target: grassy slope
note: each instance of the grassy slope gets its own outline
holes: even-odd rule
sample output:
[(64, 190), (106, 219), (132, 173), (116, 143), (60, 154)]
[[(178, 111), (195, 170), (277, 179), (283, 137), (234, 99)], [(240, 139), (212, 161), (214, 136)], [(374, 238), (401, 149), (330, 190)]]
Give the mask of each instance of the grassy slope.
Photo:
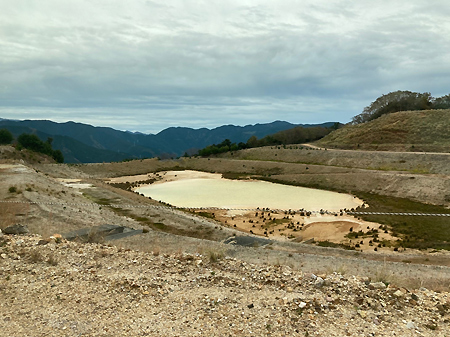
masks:
[[(449, 226), (450, 218), (446, 217), (412, 216), (372, 215), (364, 215), (359, 216), (365, 220), (388, 225), (392, 231), (393, 235), (400, 238), (397, 246), (420, 249), (433, 248), (450, 250), (450, 228)], [(361, 209), (361, 211), (381, 212), (422, 213), (442, 213), (449, 214), (450, 210), (446, 209), (442, 206), (432, 205), (422, 203), (403, 198), (398, 198), (366, 193), (358, 193), (358, 196), (367, 201), (370, 205), (369, 209)]]
[(14, 148), (13, 146), (9, 145), (0, 145), (0, 160), (5, 160), (18, 161), (23, 160), (28, 163), (32, 164), (41, 163), (55, 163), (55, 160), (49, 156), (44, 154), (32, 151), (27, 149), (23, 149), (19, 151)]
[(399, 112), (385, 115), (373, 121), (357, 125), (349, 125), (330, 134), (317, 142), (318, 145), (338, 148), (391, 150), (422, 151), (450, 152), (450, 110), (427, 110), (425, 111), (413, 111)]

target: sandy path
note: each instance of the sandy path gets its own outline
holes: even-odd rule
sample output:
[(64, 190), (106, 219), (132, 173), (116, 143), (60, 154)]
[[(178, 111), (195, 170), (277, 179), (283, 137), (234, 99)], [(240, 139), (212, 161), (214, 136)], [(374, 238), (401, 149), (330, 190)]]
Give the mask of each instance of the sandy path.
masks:
[(211, 173), (198, 171), (188, 170), (182, 171), (164, 171), (139, 175), (125, 176), (118, 177), (105, 179), (105, 182), (110, 183), (120, 183), (129, 182), (131, 183), (145, 181), (151, 179), (157, 180), (153, 184), (159, 184), (167, 182), (183, 180), (192, 179), (222, 179), (222, 174)]
[(360, 150), (355, 150), (341, 149), (329, 148), (321, 147), (311, 144), (299, 144), (306, 147), (308, 147), (319, 150), (325, 150), (335, 152), (354, 152), (356, 151), (360, 153), (380, 153), (380, 152), (384, 153), (397, 154), (418, 154), (422, 155), (426, 154), (433, 155), (439, 155), (450, 156), (450, 153), (444, 152), (416, 152), (410, 151), (406, 152), (398, 151), (387, 151), (379, 150), (381, 151)]

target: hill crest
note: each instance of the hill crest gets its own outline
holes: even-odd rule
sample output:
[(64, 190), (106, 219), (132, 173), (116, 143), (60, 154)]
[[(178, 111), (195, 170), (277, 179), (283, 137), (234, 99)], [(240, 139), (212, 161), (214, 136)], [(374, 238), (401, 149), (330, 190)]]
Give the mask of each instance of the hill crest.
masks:
[(320, 146), (347, 149), (383, 150), (398, 151), (450, 152), (450, 110), (422, 110), (420, 111), (403, 111), (384, 115), (372, 121), (360, 124), (352, 125), (348, 125), (331, 133), (315, 143)]

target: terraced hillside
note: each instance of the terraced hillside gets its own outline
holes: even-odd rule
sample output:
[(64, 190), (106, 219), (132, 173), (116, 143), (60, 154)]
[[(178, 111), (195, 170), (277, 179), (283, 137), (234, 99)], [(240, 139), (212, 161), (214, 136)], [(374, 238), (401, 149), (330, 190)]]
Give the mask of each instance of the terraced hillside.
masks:
[[(229, 243), (241, 238), (250, 239), (256, 237), (210, 217), (172, 208), (127, 190), (105, 183), (106, 178), (143, 174), (147, 180), (150, 173), (166, 170), (195, 170), (220, 173), (229, 178), (253, 178), (346, 191), (351, 190), (366, 196), (371, 210), (390, 206), (390, 211), (416, 209), (425, 212), (449, 212), (442, 204), (449, 182), (447, 154), (394, 153), (311, 149), (296, 145), (290, 147), (251, 149), (216, 158), (184, 158), (177, 160), (138, 160), (120, 163), (78, 165), (30, 163), (5, 147), (0, 152), (0, 226), (2, 230), (17, 223), (27, 226), (31, 233), (23, 235), (0, 234), (0, 292), (8, 305), (0, 305), (1, 330), (11, 336), (51, 334), (57, 336), (133, 335), (166, 336), (194, 335), (200, 332), (211, 335), (325, 335), (404, 335), (445, 336), (449, 327), (449, 253), (443, 249), (411, 249), (411, 245), (419, 243), (444, 247), (450, 240), (450, 232), (444, 218), (426, 218), (432, 222), (415, 221), (413, 217), (377, 218), (390, 223), (385, 228), (400, 239), (390, 245), (376, 252), (371, 245), (367, 251), (337, 249), (293, 241), (277, 241), (268, 236), (269, 244), (246, 246)], [(141, 234), (104, 242), (107, 238), (89, 237), (86, 244), (69, 242), (53, 234), (94, 227), (103, 224), (113, 224), (136, 230)], [(424, 159), (429, 158), (428, 172), (418, 172), (418, 166)], [(435, 205), (411, 201), (414, 195), (431, 200)], [(423, 230), (438, 234), (422, 241)], [(361, 234), (358, 240), (369, 244), (369, 238)]]
[(327, 147), (349, 149), (361, 149), (380, 150), (405, 151), (450, 152), (450, 110), (423, 110), (421, 111), (406, 111), (393, 113), (382, 116), (370, 122), (354, 125), (349, 125), (333, 132), (316, 143), (320, 146)]

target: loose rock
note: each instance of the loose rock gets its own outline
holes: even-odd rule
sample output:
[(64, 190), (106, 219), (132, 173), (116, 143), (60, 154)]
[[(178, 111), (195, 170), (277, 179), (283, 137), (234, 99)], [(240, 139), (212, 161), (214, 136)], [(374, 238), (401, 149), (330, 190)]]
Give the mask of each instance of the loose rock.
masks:
[(19, 224), (15, 224), (5, 228), (3, 231), (6, 234), (10, 234), (14, 235), (25, 234), (29, 233), (29, 231), (26, 225)]

